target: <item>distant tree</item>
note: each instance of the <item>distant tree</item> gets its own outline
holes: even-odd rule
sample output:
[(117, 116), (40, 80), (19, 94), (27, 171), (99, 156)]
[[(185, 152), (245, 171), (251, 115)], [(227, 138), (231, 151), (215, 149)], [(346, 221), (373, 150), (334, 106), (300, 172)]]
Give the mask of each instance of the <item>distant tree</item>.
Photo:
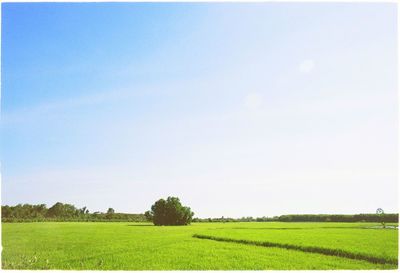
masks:
[(152, 211), (146, 211), (144, 215), (145, 215), (146, 220), (152, 222), (153, 220), (153, 216), (151, 212)]
[(115, 212), (116, 211), (112, 208), (108, 208), (107, 213), (108, 214), (114, 214)]
[(7, 206), (2, 206), (1, 213), (2, 218), (8, 218), (12, 217), (12, 214), (13, 210), (10, 206), (6, 205)]
[(168, 197), (167, 200), (161, 199), (155, 202), (152, 206), (150, 211), (146, 212), (147, 215), (146, 218), (151, 219), (155, 225), (186, 225), (191, 223), (194, 214), (189, 207), (182, 206), (178, 197)]
[(87, 208), (86, 206), (80, 209), (80, 214), (86, 214)]
[(79, 215), (79, 210), (74, 206), (70, 204), (64, 204), (60, 202), (58, 202), (50, 208), (48, 210), (46, 214), (47, 217), (54, 217), (67, 218), (71, 218), (76, 216)]
[(114, 209), (112, 208), (108, 208), (106, 215), (106, 218), (109, 219), (113, 218), (113, 216), (115, 213)]

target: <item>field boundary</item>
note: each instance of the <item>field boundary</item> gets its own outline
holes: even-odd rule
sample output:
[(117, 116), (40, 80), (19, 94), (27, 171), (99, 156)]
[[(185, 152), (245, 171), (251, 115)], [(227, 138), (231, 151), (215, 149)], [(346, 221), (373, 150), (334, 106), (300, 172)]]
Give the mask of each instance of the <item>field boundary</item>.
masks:
[(316, 253), (326, 255), (352, 259), (366, 261), (377, 264), (391, 264), (398, 265), (398, 259), (390, 259), (379, 257), (372, 256), (359, 253), (354, 253), (338, 249), (332, 249), (319, 247), (303, 246), (288, 244), (279, 243), (264, 241), (254, 241), (250, 240), (236, 239), (220, 237), (205, 235), (198, 234), (194, 234), (192, 237), (200, 239), (206, 239), (215, 241), (237, 243), (242, 244), (259, 246), (266, 247), (274, 247), (300, 251), (312, 253)]

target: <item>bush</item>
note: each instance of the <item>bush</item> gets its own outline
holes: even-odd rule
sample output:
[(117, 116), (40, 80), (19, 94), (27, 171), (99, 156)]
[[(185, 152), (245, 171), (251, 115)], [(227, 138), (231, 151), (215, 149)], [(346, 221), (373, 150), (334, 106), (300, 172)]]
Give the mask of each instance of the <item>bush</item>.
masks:
[(155, 202), (155, 204), (151, 207), (151, 211), (147, 211), (145, 214), (147, 219), (152, 220), (155, 225), (187, 225), (191, 223), (194, 214), (189, 207), (182, 206), (178, 197), (168, 197), (167, 200), (161, 199)]

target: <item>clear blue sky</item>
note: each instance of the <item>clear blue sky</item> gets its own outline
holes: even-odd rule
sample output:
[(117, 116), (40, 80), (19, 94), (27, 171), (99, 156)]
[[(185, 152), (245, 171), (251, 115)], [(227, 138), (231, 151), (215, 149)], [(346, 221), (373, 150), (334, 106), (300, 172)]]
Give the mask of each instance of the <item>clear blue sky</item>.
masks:
[(110, 207), (123, 212), (144, 212), (158, 197), (177, 196), (200, 217), (270, 216), (288, 213), (349, 213), (372, 212), (379, 206), (388, 211), (397, 211), (398, 128), (396, 5), (375, 3), (340, 4), (326, 3), (260, 3), (254, 4), (162, 3), (2, 3), (1, 159), (3, 204), (66, 202), (102, 211)]

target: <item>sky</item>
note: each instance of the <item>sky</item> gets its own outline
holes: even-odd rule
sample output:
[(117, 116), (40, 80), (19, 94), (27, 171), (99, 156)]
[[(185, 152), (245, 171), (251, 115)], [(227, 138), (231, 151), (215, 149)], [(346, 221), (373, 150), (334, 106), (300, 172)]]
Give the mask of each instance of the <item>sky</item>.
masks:
[(70, 203), (80, 207), (87, 206), (90, 211), (104, 211), (111, 206), (118, 212), (142, 213), (160, 198), (177, 195), (184, 205), (190, 206), (197, 217), (218, 217), (267, 216), (304, 213), (374, 213), (379, 206), (387, 212), (398, 212), (398, 168), (397, 17), (396, 3), (39, 3), (2, 3), (1, 96), (1, 190), (2, 204), (14, 205), (24, 203), (52, 205), (56, 202)]

